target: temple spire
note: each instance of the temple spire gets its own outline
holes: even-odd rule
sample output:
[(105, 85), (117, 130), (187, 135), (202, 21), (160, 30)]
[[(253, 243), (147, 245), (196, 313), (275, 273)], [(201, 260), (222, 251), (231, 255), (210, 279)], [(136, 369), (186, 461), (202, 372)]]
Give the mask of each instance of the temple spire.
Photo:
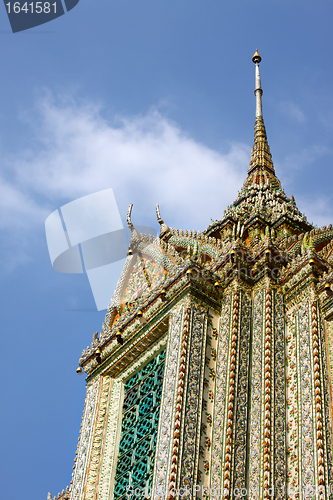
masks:
[(253, 173), (256, 170), (258, 174), (264, 174), (265, 170), (266, 175), (270, 173), (275, 176), (274, 168), (266, 134), (262, 111), (262, 96), (263, 92), (261, 86), (260, 74), (259, 69), (259, 64), (261, 60), (261, 57), (257, 49), (254, 55), (253, 54), (252, 60), (255, 65), (255, 88), (254, 93), (256, 97), (256, 115), (254, 131), (254, 145), (252, 149), (249, 170), (249, 174)]
[(256, 118), (262, 118), (262, 96), (263, 92), (261, 88), (261, 82), (260, 77), (259, 64), (261, 60), (261, 56), (256, 48), (256, 51), (252, 58), (252, 60), (255, 64), (255, 88), (254, 93), (256, 97)]

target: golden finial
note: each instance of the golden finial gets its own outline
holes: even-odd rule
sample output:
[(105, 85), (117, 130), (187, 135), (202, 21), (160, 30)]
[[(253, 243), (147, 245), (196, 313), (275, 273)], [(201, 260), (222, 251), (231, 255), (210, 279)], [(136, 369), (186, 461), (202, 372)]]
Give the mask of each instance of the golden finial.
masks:
[(256, 64), (261, 62), (261, 57), (259, 53), (257, 48), (256, 47), (256, 51), (252, 58), (253, 63), (255, 63)]

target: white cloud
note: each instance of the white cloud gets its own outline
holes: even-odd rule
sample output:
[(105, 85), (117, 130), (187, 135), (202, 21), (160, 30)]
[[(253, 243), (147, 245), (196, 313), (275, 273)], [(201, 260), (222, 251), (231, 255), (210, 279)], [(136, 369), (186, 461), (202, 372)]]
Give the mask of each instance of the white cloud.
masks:
[(19, 227), (20, 229), (24, 229), (26, 222), (29, 221), (29, 225), (40, 221), (40, 218), (47, 215), (47, 211), (36, 203), (30, 194), (26, 192), (21, 186), (16, 186), (14, 182), (11, 182), (0, 176), (0, 227), (4, 228)]
[(47, 97), (39, 105), (37, 119), (33, 124), (35, 131), (34, 143), (30, 150), (21, 152), (11, 159), (11, 168), (15, 174), (12, 181), (0, 184), (0, 192), (4, 192), (2, 199), (2, 225), (21, 226), (29, 220), (29, 225), (44, 221), (47, 215), (63, 201), (70, 201), (81, 196), (111, 187), (114, 191), (121, 213), (125, 213), (128, 203), (134, 202), (133, 218), (137, 220), (136, 213), (140, 218), (139, 223), (145, 223), (144, 217), (153, 212), (156, 202), (160, 203), (162, 215), (170, 225), (191, 228), (205, 228), (210, 222), (210, 218), (222, 218), (224, 209), (235, 197), (245, 179), (249, 157), (249, 147), (243, 144), (231, 144), (228, 152), (224, 154), (215, 151), (197, 142), (172, 122), (154, 110), (143, 116), (119, 117), (111, 124), (103, 118), (98, 108), (93, 106), (80, 106), (73, 102), (57, 104)]
[[(250, 153), (250, 146), (239, 143), (231, 143), (228, 151), (224, 153), (215, 151), (193, 139), (177, 125), (154, 109), (143, 116), (116, 117), (112, 123), (104, 119), (99, 108), (91, 105), (79, 105), (72, 101), (56, 103), (47, 97), (40, 103), (32, 120), (26, 124), (28, 132), (35, 131), (30, 150), (20, 151), (10, 157), (2, 152), (2, 171), (0, 175), (0, 227), (15, 233), (12, 242), (20, 235), (28, 234), (28, 240), (36, 228), (41, 229), (47, 216), (60, 206), (79, 197), (104, 189), (112, 187), (123, 217), (130, 202), (134, 203), (133, 223), (151, 225), (155, 222), (154, 208), (158, 201), (162, 216), (170, 226), (191, 229), (204, 229), (214, 219), (222, 218), (224, 209), (235, 199), (246, 177)], [(329, 224), (329, 211), (330, 201), (322, 198), (309, 201), (296, 199), (311, 221), (321, 224)], [(297, 167), (327, 152), (314, 147), (310, 147), (298, 155), (286, 158), (283, 167)]]

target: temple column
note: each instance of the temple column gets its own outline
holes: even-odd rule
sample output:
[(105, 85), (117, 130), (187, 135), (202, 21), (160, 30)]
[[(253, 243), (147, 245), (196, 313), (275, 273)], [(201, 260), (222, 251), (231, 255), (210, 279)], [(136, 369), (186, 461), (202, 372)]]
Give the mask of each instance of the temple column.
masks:
[(236, 285), (235, 289), (225, 296), (222, 306), (220, 329), (218, 338), (217, 351), (215, 398), (213, 421), (211, 472), (211, 496), (217, 495), (221, 498), (231, 498), (235, 495), (244, 495), (246, 486), (247, 438), (248, 392), (249, 370), (249, 355), (251, 302), (246, 292)]
[(287, 324), (287, 401), (287, 465), (288, 475), (287, 480), (289, 497), (297, 498), (301, 494), (307, 499), (316, 497), (322, 500), (328, 498), (330, 494), (329, 490), (332, 462), (329, 414), (328, 381), (324, 365), (326, 358), (325, 338), (321, 331), (320, 310), (318, 302), (313, 294), (308, 293), (309, 299), (303, 301), (297, 306), (292, 307), (288, 313)]
[(273, 495), (277, 498), (285, 498), (285, 458), (286, 454), (285, 435), (285, 387), (284, 364), (284, 337), (282, 296), (266, 282), (264, 288), (254, 291), (253, 311), (252, 355), (251, 374), (251, 409), (249, 425), (249, 453), (248, 496), (252, 499), (268, 499)]
[(198, 469), (202, 402), (207, 325), (207, 315), (201, 307), (188, 298), (172, 311), (168, 339), (163, 392), (161, 406), (159, 430), (157, 440), (152, 498), (166, 498), (171, 499), (176, 497), (179, 489), (190, 492), (196, 482)]
[(94, 434), (94, 424), (97, 410), (98, 402), (101, 386), (101, 377), (96, 377), (88, 382), (82, 421), (74, 469), (72, 477), (72, 485), (71, 489), (70, 500), (79, 500), (83, 499), (85, 482), (87, 476), (91, 447)]

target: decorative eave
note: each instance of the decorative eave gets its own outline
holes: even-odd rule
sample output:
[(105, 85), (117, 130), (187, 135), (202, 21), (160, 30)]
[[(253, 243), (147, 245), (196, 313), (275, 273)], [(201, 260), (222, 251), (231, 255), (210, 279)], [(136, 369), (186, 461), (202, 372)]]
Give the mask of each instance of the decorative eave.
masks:
[(309, 250), (306, 254), (291, 261), (280, 277), (280, 282), (285, 298), (285, 303), (295, 304), (301, 299), (302, 295), (308, 288), (311, 284), (313, 293), (317, 293), (321, 290), (317, 288), (317, 284), (323, 277), (329, 269), (328, 263), (314, 252)]
[[(203, 300), (213, 308), (219, 309), (221, 298), (221, 290), (215, 286), (216, 276), (205, 267), (189, 261), (185, 266), (178, 268), (177, 273), (167, 281), (163, 283), (163, 287), (166, 291), (167, 301), (161, 301), (161, 287), (156, 288), (146, 300), (138, 304), (137, 310), (133, 313), (127, 315), (115, 324), (108, 333), (100, 338), (79, 360), (79, 365), (84, 368), (89, 377), (99, 372), (104, 372), (107, 365), (110, 370), (109, 362), (115, 354), (124, 351), (129, 344), (135, 347), (134, 338), (147, 331), (148, 338), (144, 337), (145, 348), (155, 342), (159, 337), (155, 330), (161, 322), (163, 323), (163, 318), (182, 297), (188, 293)], [(143, 313), (146, 322), (143, 326), (138, 315), (139, 310)], [(121, 346), (116, 340), (119, 331), (124, 342)], [(100, 364), (96, 358), (96, 350), (100, 350)], [(141, 348), (136, 345), (136, 349)]]
[(283, 223), (287, 223), (296, 229), (303, 233), (310, 231), (313, 229), (313, 225), (309, 223), (309, 222), (305, 220), (301, 221), (296, 220), (290, 216), (287, 211), (287, 213), (281, 215), (281, 217), (274, 222), (271, 226), (275, 229), (276, 229), (282, 225)]

